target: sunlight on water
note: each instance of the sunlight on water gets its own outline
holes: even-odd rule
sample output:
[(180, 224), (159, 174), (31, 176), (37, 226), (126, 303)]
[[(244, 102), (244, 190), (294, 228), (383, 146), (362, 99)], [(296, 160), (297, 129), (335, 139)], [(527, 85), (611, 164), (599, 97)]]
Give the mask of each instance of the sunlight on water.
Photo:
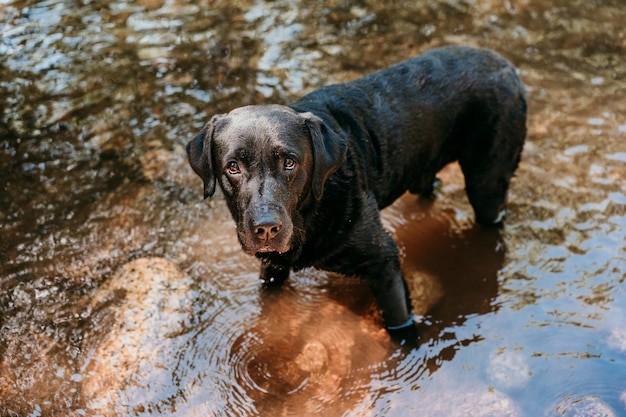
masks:
[[(626, 123), (623, 6), (613, 1), (556, 3), (539, 0), (505, 2), (367, 2), (357, 5), (338, 2), (201, 1), (192, 3), (159, 0), (84, 2), (0, 0), (0, 415), (205, 416), (415, 416), (618, 416), (626, 414), (626, 231)], [(453, 163), (440, 174), (442, 184), (434, 201), (406, 195), (382, 213), (384, 225), (397, 240), (419, 330), (421, 344), (413, 350), (393, 344), (384, 330), (371, 293), (361, 281), (310, 269), (296, 272), (282, 288), (266, 292), (258, 282), (259, 261), (243, 254), (222, 196), (202, 201), (201, 184), (186, 162), (185, 145), (213, 114), (251, 103), (286, 103), (321, 85), (351, 79), (446, 43), (491, 47), (516, 64), (527, 87), (529, 102), (528, 137), (520, 167), (510, 189), (508, 217), (502, 229), (487, 230), (475, 225), (459, 167)]]

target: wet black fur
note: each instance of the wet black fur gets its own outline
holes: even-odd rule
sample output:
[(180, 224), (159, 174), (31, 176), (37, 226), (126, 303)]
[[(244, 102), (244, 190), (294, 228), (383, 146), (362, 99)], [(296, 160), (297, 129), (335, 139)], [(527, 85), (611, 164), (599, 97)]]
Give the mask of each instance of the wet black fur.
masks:
[[(467, 194), (479, 223), (487, 225), (500, 221), (510, 180), (518, 165), (525, 137), (526, 105), (524, 88), (511, 64), (491, 51), (460, 47), (450, 47), (435, 50), (351, 82), (328, 86), (307, 95), (289, 106), (252, 106), (239, 113), (216, 116), (188, 146), (190, 164), (205, 182), (205, 197), (214, 194), (216, 180), (220, 183), (239, 230), (247, 227), (243, 212), (248, 209), (248, 217), (260, 216), (259, 209), (250, 209), (251, 204), (269, 210), (273, 220), (291, 222), (293, 226), (286, 251), (269, 250), (269, 242), (261, 242), (267, 247), (255, 255), (262, 260), (261, 278), (266, 282), (280, 282), (288, 277), (289, 271), (311, 266), (363, 278), (373, 291), (387, 326), (398, 326), (410, 320), (410, 305), (400, 269), (397, 245), (381, 225), (379, 210), (392, 203), (407, 190), (416, 194), (430, 194), (438, 171), (451, 161), (459, 161), (465, 177)], [(273, 146), (285, 142), (297, 143), (305, 161), (293, 178), (281, 179), (284, 173), (272, 174), (265, 161), (258, 186), (269, 178), (280, 178), (272, 191), (241, 191), (245, 184), (233, 182), (223, 171), (222, 150), (242, 140), (248, 129), (254, 137), (274, 137), (263, 142), (250, 139), (245, 146), (253, 153), (262, 151), (255, 146)], [(267, 128), (246, 128), (234, 134), (231, 125), (251, 115), (267, 124)], [(239, 239), (248, 239), (251, 253), (261, 245), (245, 229)], [(250, 178), (261, 168), (250, 163), (245, 174)], [(301, 181), (294, 187), (288, 181)]]

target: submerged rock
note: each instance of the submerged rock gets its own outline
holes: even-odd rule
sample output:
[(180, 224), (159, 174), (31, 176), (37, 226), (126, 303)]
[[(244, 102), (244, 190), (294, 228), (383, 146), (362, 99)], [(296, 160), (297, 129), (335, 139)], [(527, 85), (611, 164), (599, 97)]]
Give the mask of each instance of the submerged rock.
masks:
[(176, 350), (176, 338), (178, 333), (184, 331), (191, 313), (190, 292), (191, 281), (174, 263), (162, 258), (143, 258), (127, 263), (100, 288), (93, 301), (95, 327), (85, 348), (87, 353), (82, 378), (82, 389), (87, 408), (104, 415), (126, 415), (132, 411), (145, 408), (144, 403), (153, 398), (160, 392), (175, 389), (172, 376), (171, 352)]

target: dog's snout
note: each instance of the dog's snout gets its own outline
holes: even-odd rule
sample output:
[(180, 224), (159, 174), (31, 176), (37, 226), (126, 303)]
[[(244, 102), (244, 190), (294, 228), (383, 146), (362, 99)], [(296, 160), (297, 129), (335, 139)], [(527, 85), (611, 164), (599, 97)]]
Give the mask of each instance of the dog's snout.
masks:
[(283, 253), (287, 252), (290, 248), (293, 230), (293, 224), (288, 214), (284, 208), (272, 202), (253, 205), (245, 212), (244, 222), (238, 225), (238, 234), (243, 247), (248, 253), (255, 254), (272, 252)]
[(248, 253), (255, 254), (266, 253), (270, 252), (285, 253), (290, 249), (293, 227), (290, 217), (284, 208), (274, 202), (264, 203), (251, 205), (245, 212), (243, 222), (238, 225), (238, 234), (243, 247)]
[(255, 236), (261, 241), (269, 241), (273, 239), (278, 235), (282, 228), (282, 225), (278, 219), (272, 216), (264, 216), (255, 222), (254, 223), (252, 228)]

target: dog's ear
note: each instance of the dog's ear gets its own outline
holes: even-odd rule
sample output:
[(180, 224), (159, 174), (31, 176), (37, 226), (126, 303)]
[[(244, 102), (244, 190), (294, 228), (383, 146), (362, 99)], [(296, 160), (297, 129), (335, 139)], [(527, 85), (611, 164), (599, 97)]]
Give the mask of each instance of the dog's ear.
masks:
[(309, 130), (312, 142), (313, 161), (312, 187), (314, 196), (317, 200), (321, 200), (323, 192), (324, 184), (330, 175), (337, 171), (344, 161), (346, 156), (347, 146), (345, 138), (339, 135), (326, 125), (322, 119), (310, 112), (299, 113), (304, 119), (305, 123)]
[(214, 131), (215, 125), (222, 115), (217, 115), (212, 117), (210, 121), (205, 126), (187, 145), (186, 149), (190, 165), (195, 172), (202, 178), (204, 185), (204, 197), (205, 199), (214, 195), (216, 188), (216, 178), (213, 171), (212, 160), (212, 148)]

